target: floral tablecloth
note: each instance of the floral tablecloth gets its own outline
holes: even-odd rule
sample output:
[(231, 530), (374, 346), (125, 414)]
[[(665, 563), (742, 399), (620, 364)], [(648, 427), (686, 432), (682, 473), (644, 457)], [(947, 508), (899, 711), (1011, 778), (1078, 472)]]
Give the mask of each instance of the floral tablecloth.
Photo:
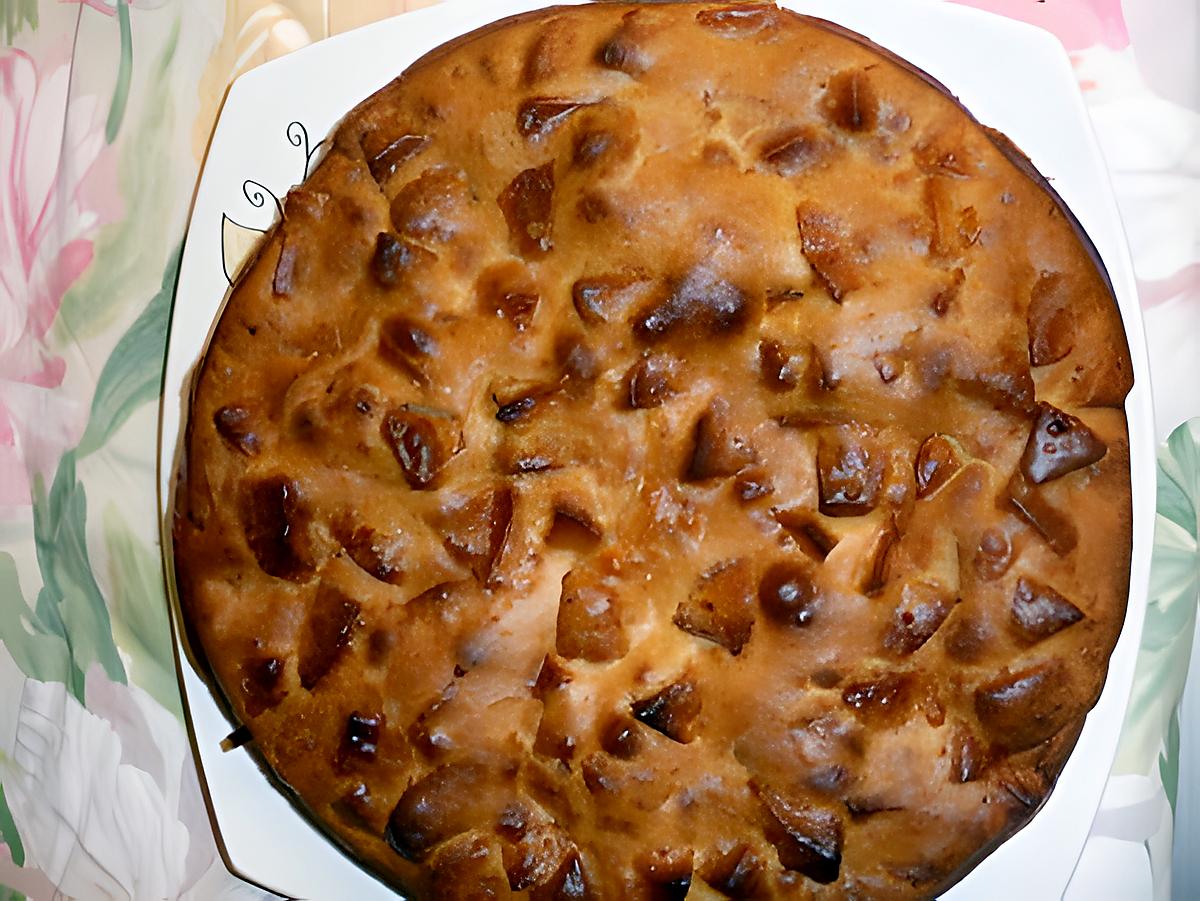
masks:
[[(251, 898), (263, 894), (228, 875), (217, 852), (189, 750), (174, 668), (158, 548), (155, 482), (158, 400), (173, 287), (191, 196), (226, 84), (246, 70), (321, 37), (424, 5), (431, 0), (288, 0), (0, 0), (0, 898)], [(1196, 68), (1197, 5), (1186, 0), (970, 0), (975, 5), (1035, 22), (1059, 34), (1073, 59), (1115, 179), (1134, 254), (1149, 337), (1160, 438), (1200, 411), (1200, 81)], [(1200, 579), (1196, 524), (1200, 492), (1200, 420), (1176, 430), (1160, 454), (1159, 516), (1152, 593), (1133, 698), (1105, 799), (1067, 897), (1074, 899), (1171, 897), (1173, 815), (1180, 798), (1181, 728), (1178, 707), (1188, 669)], [(1200, 872), (1180, 869), (1175, 889), (1200, 897)]]

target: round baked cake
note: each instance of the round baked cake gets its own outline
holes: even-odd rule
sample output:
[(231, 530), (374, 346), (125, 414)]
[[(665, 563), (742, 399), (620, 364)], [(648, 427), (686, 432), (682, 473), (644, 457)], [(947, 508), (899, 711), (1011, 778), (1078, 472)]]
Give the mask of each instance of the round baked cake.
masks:
[(1033, 815), (1052, 787), (1101, 688), (1126, 605), (1131, 535), (1125, 397), (1132, 384), (1129, 353), (1110, 285), (1086, 236), (1030, 164), (923, 73), (843, 29), (761, 4), (601, 4), (545, 10), (498, 23), (436, 50), (350, 113), (234, 286), (195, 381), (175, 518), (175, 568), (192, 644), (255, 752), (341, 847), (397, 888), (417, 898), (912, 898), (940, 893)]

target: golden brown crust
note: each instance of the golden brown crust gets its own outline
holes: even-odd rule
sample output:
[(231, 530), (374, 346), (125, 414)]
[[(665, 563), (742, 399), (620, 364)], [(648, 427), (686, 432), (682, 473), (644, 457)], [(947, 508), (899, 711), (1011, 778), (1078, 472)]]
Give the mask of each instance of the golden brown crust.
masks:
[(736, 896), (918, 898), (944, 889), (1031, 815), (1049, 791), (1100, 689), (1125, 610), (1130, 542), (1128, 439), (1121, 406), (1132, 379), (1123, 329), (1106, 279), (1065, 210), (1005, 147), (919, 73), (838, 29), (761, 4), (602, 5), (553, 9), (500, 23), (435, 51), (346, 117), (317, 171), (297, 190), (226, 305), (197, 379), (176, 514), (176, 568), (186, 618), (234, 714), (249, 727), (256, 749), (329, 830), (375, 870), (421, 897), (643, 897)]

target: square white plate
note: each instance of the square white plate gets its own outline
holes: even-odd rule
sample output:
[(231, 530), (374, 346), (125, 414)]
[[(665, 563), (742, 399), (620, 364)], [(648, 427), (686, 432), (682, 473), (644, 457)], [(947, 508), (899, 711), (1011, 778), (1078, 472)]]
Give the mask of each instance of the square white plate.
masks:
[[(1006, 133), (1050, 180), (1089, 233), (1111, 275), (1130, 342), (1137, 384), (1127, 402), (1133, 475), (1134, 542), (1129, 608), (1102, 694), (1052, 795), (1031, 823), (1002, 846), (945, 896), (949, 899), (1061, 898), (1078, 860), (1108, 776), (1129, 695), (1145, 611), (1155, 500), (1154, 436), (1147, 356), (1132, 266), (1109, 179), (1068, 59), (1057, 39), (1039, 29), (960, 6), (924, 0), (786, 0), (780, 5), (842, 24), (902, 56), (947, 85), (979, 120)], [(173, 310), (162, 409), (159, 476), (163, 550), (171, 573), (170, 505), (190, 379), (235, 270), (255, 233), (269, 227), (288, 188), (302, 180), (319, 152), (315, 146), (350, 108), (392, 79), (425, 52), (453, 37), (503, 17), (546, 5), (545, 0), (455, 0), (333, 37), (245, 74), (231, 86), (213, 137), (192, 213)], [(184, 650), (173, 583), (169, 585), (180, 678), (212, 816), (231, 869), (244, 878), (290, 897), (380, 899), (396, 896), (343, 855), (279, 794), (246, 751), (222, 752), (219, 744), (232, 728)]]

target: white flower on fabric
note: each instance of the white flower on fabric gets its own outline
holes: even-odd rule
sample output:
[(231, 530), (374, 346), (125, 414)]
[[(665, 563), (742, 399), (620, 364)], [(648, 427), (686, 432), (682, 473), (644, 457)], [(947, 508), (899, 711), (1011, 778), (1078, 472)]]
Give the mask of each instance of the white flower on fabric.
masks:
[(48, 346), (47, 335), (67, 290), (90, 264), (93, 254), (91, 234), (99, 224), (114, 217), (117, 210), (92, 207), (95, 196), (83, 187), (89, 175), (106, 154), (96, 98), (83, 94), (67, 104), (71, 69), (67, 59), (57, 65), (41, 64), (17, 49), (0, 51), (0, 507), (30, 504), (30, 472), (46, 472), (65, 449), (77, 441), (86, 422), (87, 408), (59, 389), (66, 373), (67, 362)]
[(61, 685), (24, 678), (5, 648), (0, 650), (0, 780), (26, 852), (27, 865), (41, 870), (63, 896), (93, 900), (260, 898), (262, 894), (229, 876), (216, 850), (182, 724), (139, 688), (111, 682), (98, 665), (88, 671), (86, 708)]

